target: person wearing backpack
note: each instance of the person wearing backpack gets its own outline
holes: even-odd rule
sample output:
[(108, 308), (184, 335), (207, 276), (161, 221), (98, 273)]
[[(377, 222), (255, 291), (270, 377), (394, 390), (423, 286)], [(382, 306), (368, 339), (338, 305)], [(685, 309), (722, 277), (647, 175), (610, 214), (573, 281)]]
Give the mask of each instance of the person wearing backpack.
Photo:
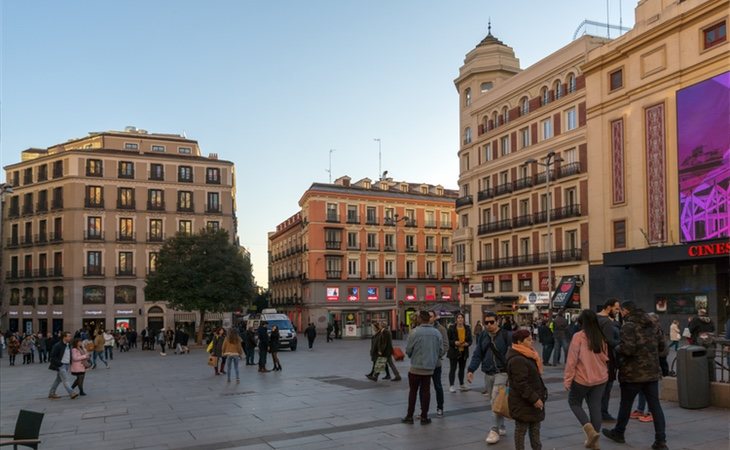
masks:
[[(500, 387), (507, 387), (506, 355), (512, 344), (512, 333), (498, 326), (496, 313), (492, 311), (485, 311), (483, 320), (484, 330), (478, 337), (467, 372), (467, 381), (472, 384), (475, 372), (481, 365), (481, 369), (485, 374), (486, 391), (491, 392), (491, 398), (495, 399)], [(504, 417), (493, 413), (494, 423), (486, 438), (487, 445), (499, 442), (501, 436), (507, 435), (504, 421)]]

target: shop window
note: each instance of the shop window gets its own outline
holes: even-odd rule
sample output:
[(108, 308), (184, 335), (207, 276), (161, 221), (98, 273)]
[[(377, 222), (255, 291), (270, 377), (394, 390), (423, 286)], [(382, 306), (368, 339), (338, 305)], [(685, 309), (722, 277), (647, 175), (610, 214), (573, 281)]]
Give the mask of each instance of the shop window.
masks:
[(105, 298), (105, 286), (84, 286), (82, 298), (83, 304), (102, 305), (106, 303)]

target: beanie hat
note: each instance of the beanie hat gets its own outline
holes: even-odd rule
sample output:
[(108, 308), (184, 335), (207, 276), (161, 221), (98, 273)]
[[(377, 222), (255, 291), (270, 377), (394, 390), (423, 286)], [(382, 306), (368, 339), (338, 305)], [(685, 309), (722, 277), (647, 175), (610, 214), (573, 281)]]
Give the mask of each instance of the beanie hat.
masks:
[(531, 336), (529, 330), (521, 329), (520, 329), (512, 333), (512, 341), (515, 342), (521, 342), (525, 339)]

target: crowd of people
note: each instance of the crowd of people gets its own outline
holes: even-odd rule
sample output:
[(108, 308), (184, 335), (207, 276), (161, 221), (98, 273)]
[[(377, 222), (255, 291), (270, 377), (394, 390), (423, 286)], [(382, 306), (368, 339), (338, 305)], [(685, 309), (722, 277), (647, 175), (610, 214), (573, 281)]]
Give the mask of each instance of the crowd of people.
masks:
[[(267, 321), (260, 321), (256, 330), (253, 326), (225, 329), (221, 327), (214, 330), (212, 335), (208, 342), (207, 350), (210, 354), (208, 364), (213, 367), (214, 375), (227, 375), (228, 381), (231, 381), (232, 370), (235, 371), (236, 383), (240, 383), (239, 362), (245, 357), (245, 366), (258, 365), (258, 372), (263, 373), (274, 371), (282, 371), (282, 366), (279, 358), (280, 338), (280, 332), (276, 324), (269, 330)], [(270, 354), (273, 364), (273, 369), (267, 369), (267, 359)], [(258, 350), (258, 363), (254, 361)]]

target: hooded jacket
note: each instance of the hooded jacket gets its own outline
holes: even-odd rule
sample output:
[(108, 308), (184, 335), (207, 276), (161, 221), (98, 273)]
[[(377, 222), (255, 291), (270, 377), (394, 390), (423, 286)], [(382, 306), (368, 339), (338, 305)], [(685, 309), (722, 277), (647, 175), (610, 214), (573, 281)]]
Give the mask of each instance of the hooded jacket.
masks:
[(619, 382), (640, 383), (658, 381), (661, 376), (659, 361), (659, 354), (665, 351), (666, 345), (662, 333), (658, 325), (654, 323), (646, 313), (640, 310), (633, 310), (625, 319), (620, 336), (619, 345), (615, 348), (619, 361)]

